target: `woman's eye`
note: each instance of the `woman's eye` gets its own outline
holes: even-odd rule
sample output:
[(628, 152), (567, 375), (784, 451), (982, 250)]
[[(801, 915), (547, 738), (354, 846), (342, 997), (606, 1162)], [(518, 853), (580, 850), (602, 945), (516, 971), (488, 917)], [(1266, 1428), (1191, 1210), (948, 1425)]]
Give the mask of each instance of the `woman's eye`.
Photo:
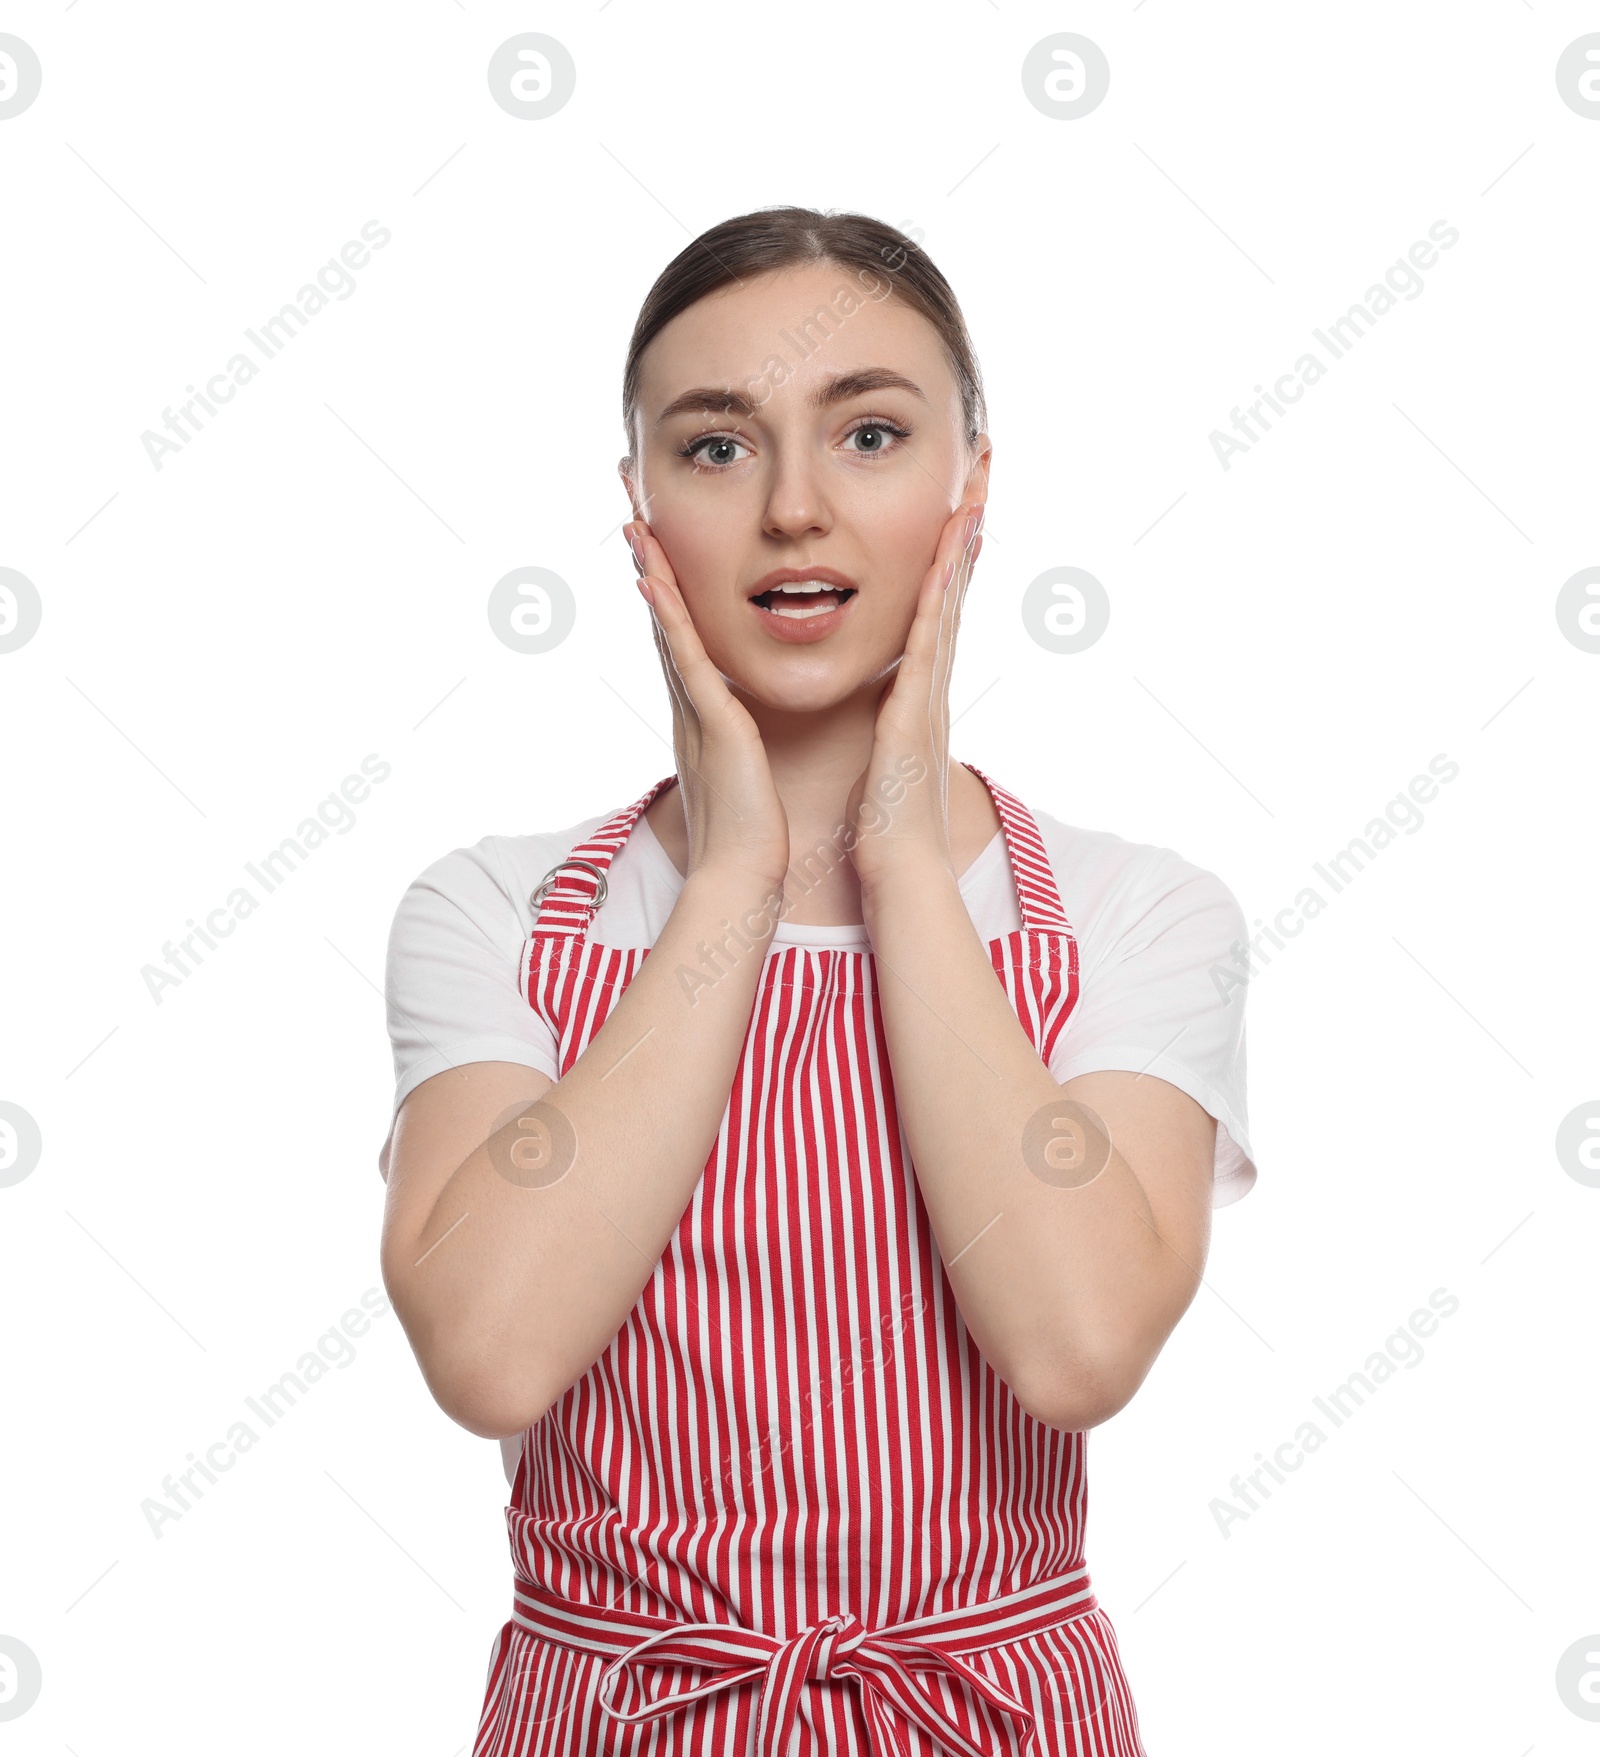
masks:
[(887, 451), (897, 442), (909, 437), (908, 431), (891, 422), (876, 420), (864, 423), (855, 428), (846, 436), (847, 440), (863, 439), (868, 442), (854, 449), (869, 455)]
[(710, 469), (725, 468), (740, 460), (730, 454), (737, 449), (745, 449), (742, 442), (730, 435), (712, 434), (701, 436), (681, 448), (680, 455), (687, 457), (699, 468)]

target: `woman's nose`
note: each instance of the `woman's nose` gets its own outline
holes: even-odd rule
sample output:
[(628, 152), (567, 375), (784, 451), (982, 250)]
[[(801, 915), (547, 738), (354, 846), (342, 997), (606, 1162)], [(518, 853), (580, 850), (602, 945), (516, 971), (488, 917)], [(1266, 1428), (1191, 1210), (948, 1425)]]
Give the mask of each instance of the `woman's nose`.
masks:
[(831, 524), (825, 493), (815, 463), (807, 457), (793, 455), (777, 459), (763, 514), (768, 533), (791, 538), (828, 530)]

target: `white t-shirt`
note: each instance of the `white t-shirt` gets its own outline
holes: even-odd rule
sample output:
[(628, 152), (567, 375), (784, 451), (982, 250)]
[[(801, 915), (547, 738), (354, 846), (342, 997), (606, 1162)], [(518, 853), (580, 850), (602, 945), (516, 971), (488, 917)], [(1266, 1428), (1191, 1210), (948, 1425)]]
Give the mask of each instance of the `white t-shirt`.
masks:
[[(1217, 1122), (1212, 1205), (1219, 1208), (1246, 1195), (1257, 1177), (1247, 1133), (1244, 986), (1216, 983), (1215, 967), (1240, 975), (1232, 949), (1248, 936), (1242, 910), (1222, 880), (1164, 847), (1132, 843), (1113, 834), (1070, 826), (1033, 811), (1079, 951), (1080, 995), (1056, 1041), (1049, 1069), (1058, 1082), (1096, 1070), (1154, 1073), (1194, 1098)], [(614, 808), (560, 832), (489, 837), (434, 861), (404, 892), (393, 920), (387, 951), (387, 1015), (397, 1078), (390, 1126), (408, 1092), (438, 1072), (476, 1061), (514, 1061), (559, 1078), (556, 1040), (518, 985), (521, 954), (535, 917), (528, 896), (556, 863), (614, 815)], [(608, 868), (608, 897), (591, 921), (589, 941), (620, 947), (654, 944), (685, 882), (642, 814)], [(998, 831), (958, 882), (976, 930), (986, 943), (1021, 927), (1017, 894), (1002, 831)], [(768, 948), (799, 946), (871, 950), (863, 927), (780, 923)], [(378, 1162), (387, 1173), (388, 1140)]]

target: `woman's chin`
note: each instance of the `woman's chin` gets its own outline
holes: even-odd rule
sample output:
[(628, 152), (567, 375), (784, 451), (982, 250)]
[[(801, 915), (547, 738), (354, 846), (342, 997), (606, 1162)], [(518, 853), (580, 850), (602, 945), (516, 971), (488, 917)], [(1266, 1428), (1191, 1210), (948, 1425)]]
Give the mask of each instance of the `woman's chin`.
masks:
[(742, 666), (737, 674), (722, 673), (731, 691), (749, 710), (798, 715), (817, 715), (842, 710), (863, 699), (873, 710), (881, 699), (885, 685), (884, 669), (813, 655), (803, 662), (791, 657), (784, 663)]

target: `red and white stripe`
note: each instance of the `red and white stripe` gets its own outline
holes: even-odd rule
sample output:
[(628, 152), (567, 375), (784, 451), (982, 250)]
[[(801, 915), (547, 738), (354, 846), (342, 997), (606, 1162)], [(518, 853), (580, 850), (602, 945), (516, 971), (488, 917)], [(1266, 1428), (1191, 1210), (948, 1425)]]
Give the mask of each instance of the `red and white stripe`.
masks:
[[(514, 1613), (496, 1637), (473, 1757), (733, 1757), (930, 1757), (947, 1750), (973, 1757), (1145, 1757), (1111, 1622), (1092, 1594), (1083, 1557), (1085, 1436), (1035, 1422), (987, 1364), (963, 1324), (932, 1235), (897, 1113), (871, 952), (781, 945), (768, 947), (750, 1025), (717, 1140), (682, 1220), (635, 1307), (604, 1354), (525, 1435), (507, 1516), (516, 1580)], [(676, 774), (612, 817), (552, 871), (521, 961), (522, 991), (555, 1031), (564, 1076), (599, 1029), (649, 951), (587, 942), (602, 875), (642, 813)], [(1022, 928), (988, 944), (996, 974), (1044, 1061), (1078, 998), (1078, 953), (1036, 824), (1024, 805), (969, 764), (996, 800), (1016, 882)]]

